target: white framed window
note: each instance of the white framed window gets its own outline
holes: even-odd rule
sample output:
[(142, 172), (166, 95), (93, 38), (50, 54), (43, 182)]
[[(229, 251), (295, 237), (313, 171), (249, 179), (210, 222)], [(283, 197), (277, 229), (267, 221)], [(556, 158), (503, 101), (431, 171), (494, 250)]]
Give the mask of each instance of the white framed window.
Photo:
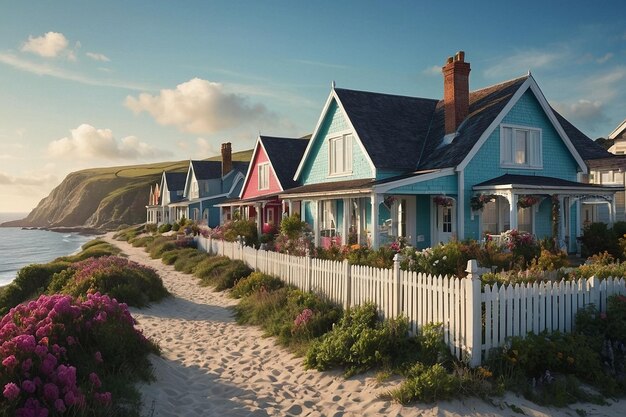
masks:
[(540, 169), (543, 167), (542, 154), (542, 138), (541, 129), (506, 125), (501, 125), (500, 138), (500, 161), (502, 167), (533, 169)]
[(352, 135), (347, 134), (342, 136), (329, 139), (329, 175), (341, 175), (350, 174), (352, 171)]
[(324, 200), (321, 205), (321, 219), (322, 235), (325, 237), (334, 237), (336, 232), (336, 224), (335, 220), (336, 216), (336, 200)]
[(263, 163), (258, 165), (258, 189), (261, 190), (265, 190), (269, 189), (269, 163)]
[(270, 224), (274, 224), (274, 209), (275, 208), (271, 207), (266, 210), (266, 217), (267, 215), (266, 223)]

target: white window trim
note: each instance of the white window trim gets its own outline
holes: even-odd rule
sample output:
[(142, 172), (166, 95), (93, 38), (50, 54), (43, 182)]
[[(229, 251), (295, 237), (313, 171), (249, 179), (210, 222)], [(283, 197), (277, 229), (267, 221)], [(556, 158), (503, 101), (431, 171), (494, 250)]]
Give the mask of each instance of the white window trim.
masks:
[[(258, 190), (269, 190), (270, 186), (269, 171), (269, 166), (270, 166), (269, 162), (266, 162), (258, 164), (258, 182), (257, 184)], [(266, 181), (262, 181), (262, 173), (265, 177)]]
[[(354, 139), (354, 135), (351, 133), (341, 133), (336, 136), (328, 137), (328, 176), (329, 178), (349, 176), (353, 174), (353, 159)], [(344, 171), (338, 172), (333, 172), (332, 169), (333, 162), (332, 141), (341, 141), (343, 147), (348, 136), (351, 138), (350, 154), (348, 159), (344, 154), (344, 165), (348, 160), (350, 165), (349, 170), (345, 170), (345, 165), (344, 167)]]
[[(528, 126), (507, 124), (500, 124), (500, 167), (505, 168), (523, 169), (532, 170), (543, 169), (543, 140), (542, 129)], [(504, 128), (509, 128), (513, 130), (513, 138), (515, 130), (524, 130), (529, 132), (533, 131), (538, 132), (539, 136), (538, 142), (539, 150), (539, 164), (531, 165), (530, 161), (526, 164), (520, 164), (505, 162), (502, 159), (502, 150), (504, 138)], [(513, 148), (513, 143), (510, 144)], [(531, 155), (527, 155), (528, 158)]]

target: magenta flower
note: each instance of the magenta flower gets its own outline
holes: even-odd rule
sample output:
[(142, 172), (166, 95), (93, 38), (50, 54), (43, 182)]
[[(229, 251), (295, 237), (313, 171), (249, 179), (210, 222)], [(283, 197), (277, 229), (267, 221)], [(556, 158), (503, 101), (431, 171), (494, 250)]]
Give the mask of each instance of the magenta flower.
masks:
[(26, 358), (22, 363), (22, 370), (23, 372), (27, 372), (31, 369), (33, 362), (31, 358)]
[(96, 363), (102, 363), (103, 361), (102, 355), (100, 351), (96, 351), (94, 355), (94, 360), (95, 358)]
[(15, 383), (11, 382), (5, 385), (3, 392), (3, 396), (10, 401), (14, 400), (18, 397), (20, 393), (20, 389)]
[(93, 386), (97, 389), (101, 387), (101, 382), (97, 374), (93, 372), (89, 374), (89, 379)]
[(46, 400), (52, 402), (56, 401), (59, 397), (59, 389), (56, 384), (50, 383), (46, 383), (43, 388), (43, 390), (44, 396)]
[(11, 355), (7, 357), (2, 361), (2, 365), (9, 369), (10, 370), (14, 368), (17, 364), (17, 360), (15, 356), (13, 355)]
[(33, 394), (36, 390), (36, 386), (34, 382), (29, 380), (26, 380), (22, 382), (22, 388), (25, 392)]
[(95, 393), (94, 395), (94, 399), (98, 402), (105, 405), (111, 404), (112, 400), (112, 397), (110, 392), (106, 392), (102, 393)]
[(65, 403), (64, 403), (62, 399), (57, 399), (54, 403), (55, 409), (60, 413), (62, 413), (66, 411)]

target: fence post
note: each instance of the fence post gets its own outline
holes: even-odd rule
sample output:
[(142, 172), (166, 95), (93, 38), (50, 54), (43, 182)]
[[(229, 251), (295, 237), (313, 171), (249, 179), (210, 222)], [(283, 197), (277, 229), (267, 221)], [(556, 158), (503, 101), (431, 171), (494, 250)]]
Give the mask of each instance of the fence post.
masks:
[(351, 267), (349, 261), (345, 258), (343, 262), (344, 272), (344, 311), (351, 307)]
[(212, 252), (212, 238), (213, 237), (209, 236), (208, 241), (208, 245), (207, 252), (209, 255), (213, 255)]
[(402, 310), (401, 302), (402, 300), (401, 290), (402, 288), (401, 284), (400, 267), (400, 262), (401, 258), (399, 254), (395, 254), (393, 260), (393, 309), (392, 311), (393, 317), (398, 317)]
[(481, 364), (482, 338), (482, 331), (481, 314), (482, 310), (481, 301), (481, 283), (478, 271), (478, 265), (476, 259), (468, 260), (466, 272), (469, 273), (465, 279), (465, 294), (466, 302), (465, 306), (466, 324), (465, 339), (466, 347), (466, 351), (469, 357), (469, 365), (475, 367)]
[(308, 248), (305, 253), (306, 267), (305, 275), (306, 279), (306, 286), (305, 291), (309, 292), (312, 288), (312, 259), (310, 255)]
[(588, 281), (590, 298), (589, 302), (594, 305), (598, 312), (602, 312), (602, 307), (600, 304), (601, 297), (600, 296), (600, 281), (595, 275), (588, 279)]

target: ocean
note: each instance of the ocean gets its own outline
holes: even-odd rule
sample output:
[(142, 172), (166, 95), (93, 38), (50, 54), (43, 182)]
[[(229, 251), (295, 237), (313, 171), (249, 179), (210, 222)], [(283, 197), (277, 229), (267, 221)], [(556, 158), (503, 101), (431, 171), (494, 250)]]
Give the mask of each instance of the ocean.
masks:
[[(38, 230), (23, 230), (19, 228), (0, 228), (0, 287), (9, 284), (15, 277), (18, 270), (27, 265), (34, 263), (46, 263), (58, 257), (76, 253), (84, 243), (92, 239), (92, 237), (71, 233), (61, 233)], [(27, 214), (5, 213), (0, 213), (0, 222), (23, 218)]]

